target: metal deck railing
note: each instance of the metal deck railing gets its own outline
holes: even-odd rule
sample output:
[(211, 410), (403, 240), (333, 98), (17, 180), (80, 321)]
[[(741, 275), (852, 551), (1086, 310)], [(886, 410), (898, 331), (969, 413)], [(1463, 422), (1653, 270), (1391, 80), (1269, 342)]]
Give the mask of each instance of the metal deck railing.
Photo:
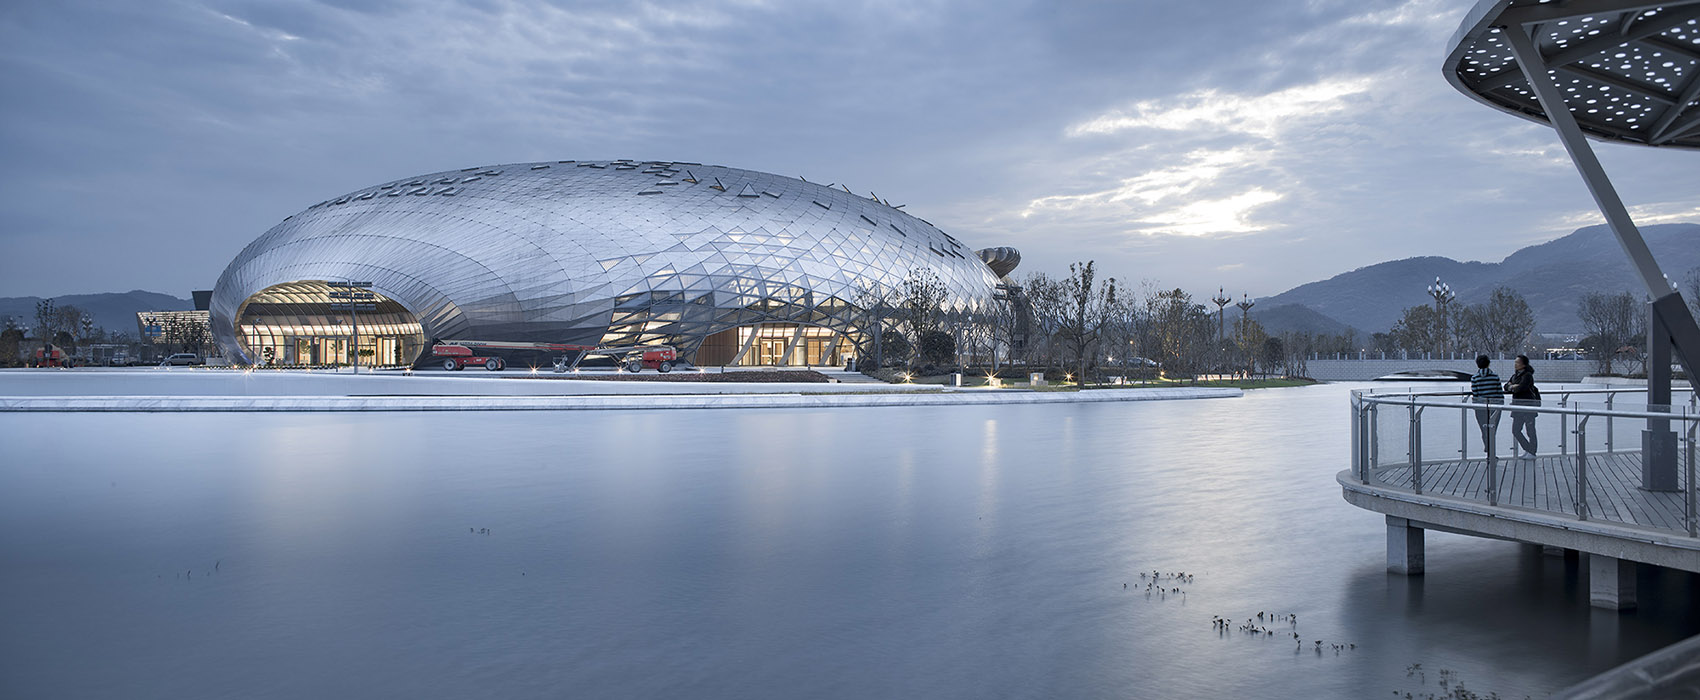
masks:
[[(1581, 521), (1600, 520), (1692, 537), (1700, 536), (1695, 473), (1696, 434), (1700, 424), (1700, 407), (1692, 390), (1675, 390), (1672, 398), (1687, 400), (1671, 405), (1645, 405), (1646, 388), (1545, 388), (1539, 405), (1474, 403), (1466, 391), (1360, 390), (1352, 392), (1352, 473), (1364, 484), (1413, 493), (1484, 503), (1490, 506), (1547, 512)], [(1519, 457), (1509, 428), (1513, 415), (1533, 422), (1540, 443), (1535, 458)], [(1655, 490), (1642, 488), (1645, 463), (1641, 432), (1674, 433), (1675, 439), (1652, 437), (1654, 460), (1665, 462)], [(1635, 440), (1622, 440), (1624, 430), (1635, 431)], [(1485, 418), (1489, 429), (1483, 432), (1479, 421)]]

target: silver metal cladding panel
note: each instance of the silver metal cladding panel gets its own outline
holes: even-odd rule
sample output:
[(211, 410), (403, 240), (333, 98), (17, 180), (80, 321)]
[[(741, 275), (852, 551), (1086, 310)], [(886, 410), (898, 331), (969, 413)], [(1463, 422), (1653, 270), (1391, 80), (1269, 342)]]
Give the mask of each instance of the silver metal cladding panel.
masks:
[(1451, 84), (1466, 95), (1495, 108), (1540, 123), (1548, 121), (1502, 33), (1513, 30), (1528, 32), (1581, 129), (1591, 137), (1643, 145), (1700, 149), (1700, 0), (1644, 2), (1633, 0), (1575, 0), (1567, 3), (1538, 0), (1483, 0), (1470, 11), (1449, 44), (1442, 72)]
[(947, 312), (979, 313), (988, 305), (998, 276), (965, 245), (930, 224), (874, 199), (793, 178), (726, 167), (655, 161), (566, 161), (511, 164), (440, 172), (386, 183), (320, 202), (276, 225), (245, 248), (227, 267), (215, 287), (211, 307), (214, 334), (235, 362), (252, 362), (235, 334), (235, 322), (248, 298), (272, 285), (305, 280), (361, 279), (415, 313), (427, 338), (527, 340), (553, 342), (666, 342), (692, 349), (707, 335), (737, 326), (763, 322), (797, 322), (855, 333), (854, 305), (859, 285), (876, 284), (896, 288), (915, 267), (933, 270), (949, 289)]

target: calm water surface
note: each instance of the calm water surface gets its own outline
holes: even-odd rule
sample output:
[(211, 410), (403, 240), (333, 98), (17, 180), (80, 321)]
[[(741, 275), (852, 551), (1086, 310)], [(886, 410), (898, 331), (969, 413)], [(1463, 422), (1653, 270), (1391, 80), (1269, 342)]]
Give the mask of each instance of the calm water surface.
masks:
[[(1392, 691), (1435, 692), (1443, 668), (1477, 691), (1536, 698), (1700, 630), (1695, 577), (1642, 567), (1640, 610), (1618, 614), (1588, 608), (1585, 572), (1512, 544), (1430, 533), (1427, 576), (1407, 578), (1385, 574), (1383, 519), (1345, 504), (1333, 476), (1347, 465), (1347, 385), (1251, 391), (1243, 399), (1122, 404), (741, 411), (453, 413), (0, 415), (0, 696), (107, 698), (293, 697), (1388, 697)], [(1298, 623), (1264, 622), (1271, 636), (1214, 629), (1212, 615), (1244, 620), (1260, 611), (1297, 615)], [(1190, 574), (1180, 593), (1146, 595), (1141, 571)]]

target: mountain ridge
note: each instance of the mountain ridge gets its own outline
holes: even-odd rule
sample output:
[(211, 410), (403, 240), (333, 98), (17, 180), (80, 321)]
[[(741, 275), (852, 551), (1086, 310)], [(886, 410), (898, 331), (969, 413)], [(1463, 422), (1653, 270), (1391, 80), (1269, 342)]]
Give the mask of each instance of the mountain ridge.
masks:
[[(96, 326), (111, 332), (128, 332), (133, 336), (137, 331), (136, 311), (185, 310), (194, 308), (191, 300), (151, 291), (137, 289), (126, 292), (63, 295), (51, 297), (57, 306), (77, 306), (90, 316)], [(34, 328), (36, 306), (44, 297), (26, 296), (22, 297), (0, 297), (0, 317), (13, 316), (20, 327)]]
[[(1495, 286), (1506, 286), (1523, 295), (1531, 307), (1538, 332), (1576, 332), (1582, 328), (1575, 312), (1579, 297), (1588, 292), (1643, 294), (1643, 289), (1609, 228), (1603, 224), (1585, 227), (1562, 237), (1516, 250), (1499, 262), (1459, 261), (1439, 256), (1420, 256), (1372, 264), (1259, 299), (1259, 304), (1302, 306), (1326, 318), (1367, 333), (1387, 331), (1408, 306), (1433, 303), (1425, 289), (1438, 276), (1458, 294), (1455, 303), (1472, 304), (1486, 300)], [(1666, 275), (1679, 284), (1691, 270), (1700, 268), (1700, 223), (1646, 225), (1640, 229)]]

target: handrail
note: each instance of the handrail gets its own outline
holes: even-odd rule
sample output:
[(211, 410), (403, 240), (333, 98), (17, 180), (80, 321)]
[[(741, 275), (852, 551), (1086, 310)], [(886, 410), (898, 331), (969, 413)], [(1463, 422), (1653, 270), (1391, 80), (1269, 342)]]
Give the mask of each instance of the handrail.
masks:
[[(1366, 486), (1390, 469), (1394, 475), (1386, 484), (1419, 495), (1434, 495), (1552, 513), (1582, 521), (1624, 518), (1622, 506), (1597, 510), (1588, 500), (1598, 496), (1589, 460), (1613, 454), (1612, 423), (1614, 419), (1646, 421), (1648, 430), (1675, 435), (1628, 451), (1645, 451), (1642, 477), (1648, 496), (1663, 491), (1680, 492), (1679, 500), (1651, 508), (1649, 513), (1675, 506), (1681, 522), (1639, 521), (1642, 527), (1694, 537), (1700, 536), (1700, 484), (1696, 483), (1696, 453), (1700, 448), (1700, 394), (1670, 405), (1645, 404), (1624, 409), (1615, 399), (1618, 394), (1646, 392), (1646, 387), (1551, 390), (1541, 403), (1477, 402), (1466, 391), (1431, 392), (1409, 391), (1378, 393), (1371, 388), (1351, 391), (1352, 473)], [(1508, 410), (1521, 420), (1533, 413), (1559, 417), (1558, 453), (1542, 453), (1540, 470), (1562, 469), (1571, 473), (1557, 478), (1568, 483), (1568, 504), (1549, 500), (1558, 493), (1549, 490), (1541, 497), (1541, 486), (1500, 494), (1501, 470), (1523, 462), (1500, 455), (1508, 443), (1499, 441), (1500, 419)], [(1426, 408), (1442, 409), (1439, 413), (1429, 412), (1428, 423), (1440, 430), (1428, 439), (1428, 448), (1450, 435), (1451, 409), (1460, 412), (1456, 425), (1461, 443), (1457, 456), (1434, 460), (1424, 459)], [(1409, 422), (1401, 432), (1379, 430), (1379, 407), (1398, 408), (1401, 419)], [(1471, 459), (1470, 450), (1479, 422), (1484, 452), (1481, 459)], [(1590, 444), (1589, 431), (1604, 424), (1604, 450)], [(1383, 461), (1380, 447), (1384, 438), (1392, 451), (1404, 450), (1404, 455)], [(1587, 395), (1605, 395), (1608, 401), (1579, 403), (1574, 399)], [(1532, 475), (1517, 470), (1519, 484)], [(1550, 479), (1555, 475), (1549, 471), (1538, 479)], [(1486, 468), (1473, 478), (1469, 472)], [(1624, 522), (1636, 525), (1638, 517)]]
[[(1416, 406), (1452, 408), (1465, 408), (1473, 410), (1512, 411), (1572, 415), (1595, 415), (1625, 418), (1636, 418), (1662, 420), (1700, 421), (1700, 415), (1688, 412), (1685, 406), (1674, 404), (1666, 406), (1674, 410), (1669, 412), (1653, 411), (1636, 411), (1617, 409), (1591, 409), (1576, 405), (1553, 407), (1542, 404), (1525, 404), (1508, 402), (1488, 403), (1472, 401), (1417, 401), (1412, 394), (1402, 400), (1391, 400), (1393, 397), (1369, 396), (1361, 397), (1366, 403), (1406, 406)], [(1680, 412), (1673, 409), (1685, 409)]]
[[(1367, 396), (1468, 396), (1472, 394), (1469, 390), (1452, 391), (1436, 391), (1432, 392), (1414, 391), (1407, 387), (1395, 389), (1381, 390), (1373, 387), (1354, 391)], [(1626, 393), (1645, 393), (1649, 390), (1645, 386), (1638, 387), (1579, 388), (1558, 388), (1546, 390), (1549, 394), (1579, 395), (1605, 394), (1609, 396)], [(1672, 393), (1689, 393), (1692, 397), (1695, 393), (1694, 388), (1673, 386)]]

